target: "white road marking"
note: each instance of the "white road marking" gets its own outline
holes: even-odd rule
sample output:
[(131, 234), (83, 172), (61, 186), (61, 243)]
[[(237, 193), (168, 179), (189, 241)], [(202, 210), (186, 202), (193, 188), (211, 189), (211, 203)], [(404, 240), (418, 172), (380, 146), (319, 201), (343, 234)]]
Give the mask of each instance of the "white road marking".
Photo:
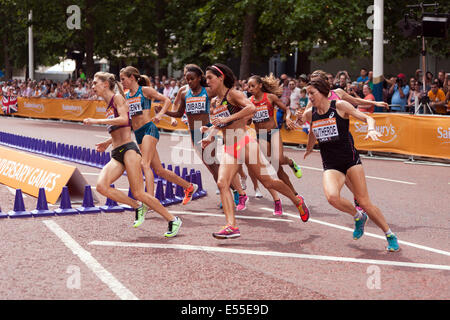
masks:
[[(169, 213), (174, 214), (186, 215), (207, 216), (214, 217), (218, 217), (225, 218), (224, 214), (217, 214), (209, 213), (197, 212), (177, 211), (170, 211), (169, 209)], [(260, 220), (276, 221), (289, 222), (293, 222), (292, 220), (276, 218), (259, 217), (251, 216), (247, 216), (235, 215), (235, 217), (239, 219)], [(273, 210), (272, 208), (271, 213)]]
[[(416, 185), (416, 183), (399, 180), (385, 178), (370, 176), (366, 176), (366, 178), (392, 182), (405, 184), (412, 185)], [(304, 168), (306, 169), (323, 172), (323, 170), (322, 168), (318, 168), (305, 166), (301, 166), (302, 170)]]
[(229, 248), (187, 245), (166, 244), (148, 243), (135, 243), (107, 241), (92, 241), (88, 245), (107, 246), (143, 248), (168, 249), (198, 251), (214, 252), (240, 254), (278, 257), (293, 258), (315, 260), (339, 262), (344, 262), (377, 265), (381, 265), (403, 267), (442, 270), (450, 270), (450, 266), (446, 265), (441, 265), (393, 261), (369, 259), (364, 259), (345, 257), (327, 256), (280, 252)]
[(86, 175), (97, 176), (101, 173), (94, 173), (86, 172), (82, 172), (82, 175)]
[[(399, 244), (405, 245), (417, 248), (423, 250), (447, 256), (450, 256), (450, 252), (421, 245), (401, 240), (398, 240)], [(310, 218), (308, 221), (320, 224), (342, 230), (346, 231), (353, 232), (353, 229), (335, 224), (322, 221), (315, 219)], [(386, 240), (385, 236), (380, 235), (367, 232), (363, 235), (385, 240)], [(283, 214), (297, 219), (301, 219), (298, 214), (294, 214), (283, 212)], [(259, 208), (262, 210), (269, 211), (273, 211), (272, 209), (266, 208)]]
[(74, 255), (78, 256), (83, 263), (92, 271), (102, 281), (122, 300), (138, 300), (138, 298), (129, 290), (123, 285), (108, 271), (91, 255), (91, 253), (84, 249), (66, 232), (55, 222), (52, 220), (47, 220), (43, 221), (43, 223), (72, 251)]

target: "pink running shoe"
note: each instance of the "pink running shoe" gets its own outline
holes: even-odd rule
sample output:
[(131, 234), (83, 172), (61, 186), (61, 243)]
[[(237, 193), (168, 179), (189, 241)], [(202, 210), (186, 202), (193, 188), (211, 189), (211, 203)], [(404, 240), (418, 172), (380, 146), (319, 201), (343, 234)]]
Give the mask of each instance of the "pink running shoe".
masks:
[(276, 202), (275, 200), (275, 208), (273, 214), (275, 216), (282, 216), (283, 214), (281, 202), (281, 200), (277, 200)]
[(236, 206), (236, 211), (244, 211), (246, 208), (246, 203), (247, 203), (249, 199), (247, 195), (239, 195), (239, 201), (237, 207)]
[(218, 239), (222, 239), (235, 238), (240, 237), (240, 232), (238, 227), (233, 227), (230, 225), (226, 225), (228, 226), (225, 226), (218, 232), (212, 234), (214, 238)]

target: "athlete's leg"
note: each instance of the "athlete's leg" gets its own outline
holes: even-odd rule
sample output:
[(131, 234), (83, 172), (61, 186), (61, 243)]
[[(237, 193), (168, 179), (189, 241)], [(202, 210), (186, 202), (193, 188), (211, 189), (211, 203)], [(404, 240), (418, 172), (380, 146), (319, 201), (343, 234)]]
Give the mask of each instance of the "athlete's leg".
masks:
[(258, 143), (255, 141), (250, 141), (245, 149), (245, 160), (248, 168), (257, 179), (263, 184), (266, 189), (273, 189), (277, 191), (287, 197), (297, 206), (302, 202), (288, 186), (282, 181), (278, 179), (273, 179), (269, 174), (266, 165), (262, 162), (261, 155)]
[[(281, 139), (281, 135), (279, 130), (272, 130), (271, 142), (267, 142), (267, 151), (268, 157), (272, 158), (272, 163), (276, 164), (277, 168), (277, 174), (278, 178), (284, 182), (291, 189), (294, 194), (297, 194), (295, 189), (290, 181), (289, 177), (283, 169), (282, 165), (289, 164), (289, 159), (284, 155), (283, 150), (283, 144)], [(271, 152), (273, 147), (274, 153)]]
[(147, 192), (152, 195), (154, 195), (154, 176), (151, 167), (151, 162), (154, 155), (156, 151), (156, 145), (159, 140), (154, 137), (149, 135), (145, 135), (142, 141), (142, 143), (138, 146), (142, 154), (142, 170), (144, 174), (146, 181)]
[(347, 170), (347, 176), (353, 187), (353, 193), (360, 206), (364, 209), (371, 220), (380, 228), (386, 233), (389, 229), (389, 225), (388, 225), (384, 216), (379, 208), (374, 205), (371, 201), (369, 197), (363, 166), (361, 165), (356, 165)]
[(132, 150), (129, 151), (124, 154), (124, 160), (131, 191), (133, 195), (136, 199), (144, 203), (151, 209), (158, 213), (169, 222), (175, 220), (175, 217), (169, 213), (167, 209), (161, 204), (159, 200), (149, 193), (145, 192), (144, 187), (143, 179), (141, 171), (141, 162), (142, 164), (141, 156)]
[(126, 168), (119, 162), (114, 159), (110, 159), (112, 160), (106, 164), (101, 171), (96, 184), (96, 191), (108, 198), (117, 202), (121, 203), (126, 204), (135, 209), (139, 207), (139, 202), (129, 197), (123, 192), (117, 189), (111, 187), (111, 184), (119, 178), (120, 178)]
[(339, 210), (347, 213), (353, 216), (357, 213), (355, 208), (351, 202), (346, 199), (341, 197), (340, 193), (343, 186), (345, 182), (345, 175), (340, 171), (330, 169), (332, 170), (325, 170), (323, 174), (323, 186), (326, 198), (329, 203), (334, 207)]
[(218, 178), (217, 185), (220, 191), (220, 195), (227, 224), (227, 225), (236, 226), (235, 213), (235, 205), (233, 197), (230, 190), (231, 181), (237, 177), (237, 173), (239, 168), (237, 161), (233, 156), (225, 152), (224, 151), (219, 168)]

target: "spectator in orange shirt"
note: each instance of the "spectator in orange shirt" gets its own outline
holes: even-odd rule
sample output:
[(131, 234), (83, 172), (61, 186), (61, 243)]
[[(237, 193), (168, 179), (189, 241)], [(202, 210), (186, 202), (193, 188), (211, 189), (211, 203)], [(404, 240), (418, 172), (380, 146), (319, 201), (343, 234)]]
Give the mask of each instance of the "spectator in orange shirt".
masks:
[(428, 96), (430, 99), (430, 106), (435, 113), (440, 114), (446, 114), (447, 112), (446, 103), (446, 99), (444, 91), (439, 88), (439, 82), (437, 81), (433, 81), (430, 91), (428, 91)]
[[(367, 84), (366, 83), (363, 87), (363, 90), (364, 100), (376, 101), (375, 97), (373, 95), (369, 85)], [(366, 113), (373, 113), (374, 111), (374, 106), (369, 104), (367, 105), (358, 105), (357, 108), (360, 111)]]

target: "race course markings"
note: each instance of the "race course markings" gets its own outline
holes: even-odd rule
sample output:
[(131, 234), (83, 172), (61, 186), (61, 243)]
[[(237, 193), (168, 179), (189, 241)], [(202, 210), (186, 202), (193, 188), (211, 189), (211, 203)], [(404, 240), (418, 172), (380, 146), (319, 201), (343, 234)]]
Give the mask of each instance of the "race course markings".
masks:
[[(377, 177), (371, 176), (366, 176), (366, 178), (371, 179), (380, 180), (385, 181), (398, 183), (410, 185), (416, 185), (416, 183), (412, 182), (405, 181), (392, 179), (386, 178)], [(323, 170), (322, 168), (318, 168), (305, 166), (301, 166), (302, 170), (304, 168), (306, 169), (323, 172)]]
[(450, 270), (450, 266), (446, 265), (441, 265), (393, 261), (369, 259), (361, 259), (346, 257), (327, 256), (291, 253), (270, 251), (253, 250), (203, 246), (185, 245), (175, 245), (152, 243), (135, 243), (108, 241), (92, 241), (88, 245), (101, 246), (126, 247), (141, 248), (164, 249), (213, 252), (239, 254), (279, 257), (303, 259), (327, 261), (340, 262), (355, 263), (375, 265), (381, 265), (401, 267), (425, 269), (446, 270)]
[[(447, 256), (450, 256), (450, 252), (421, 245), (401, 240), (398, 240), (399, 244), (401, 244), (413, 247), (427, 251)], [(338, 229), (339, 229), (351, 232), (355, 231), (353, 229), (335, 224), (322, 221), (315, 219), (311, 219), (307, 220), (309, 221)], [(383, 236), (367, 232), (365, 232), (364, 235), (376, 238), (385, 240), (385, 237)], [(282, 214), (288, 216), (298, 219), (300, 219), (299, 214), (293, 214), (285, 212)], [(267, 208), (261, 208), (259, 209), (272, 212), (274, 210)]]
[(122, 300), (139, 300), (136, 296), (124, 286), (109, 272), (87, 251), (80, 246), (76, 241), (55, 222), (52, 220), (47, 220), (43, 221), (43, 223), (72, 251), (74, 255), (78, 256), (83, 263), (103, 282)]

